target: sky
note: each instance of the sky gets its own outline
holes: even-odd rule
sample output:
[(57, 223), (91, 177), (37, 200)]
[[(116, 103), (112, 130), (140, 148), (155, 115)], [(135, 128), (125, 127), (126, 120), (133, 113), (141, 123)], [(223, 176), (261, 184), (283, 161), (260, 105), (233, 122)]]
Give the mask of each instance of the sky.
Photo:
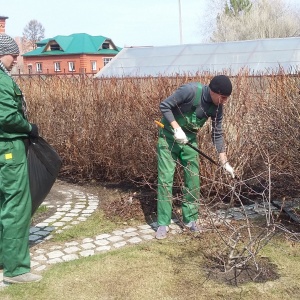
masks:
[[(45, 38), (51, 38), (57, 35), (69, 35), (75, 33), (85, 33), (96, 36), (100, 35), (111, 39), (115, 45), (120, 47), (141, 46), (162, 46), (184, 44), (192, 44), (204, 42), (208, 40), (204, 29), (209, 18), (216, 18), (216, 9), (212, 9), (212, 4), (217, 4), (220, 0), (96, 0), (53, 0), (49, 1), (43, 0), (0, 0), (0, 16), (6, 16), (6, 33), (14, 37), (21, 36), (26, 25), (34, 19), (41, 23), (45, 29)], [(288, 3), (299, 6), (300, 0), (282, 0)], [(181, 23), (179, 16), (181, 10)]]
[[(53, 0), (49, 1), (43, 0), (0, 0), (0, 16), (5, 16), (9, 18), (6, 21), (6, 33), (13, 37), (22, 36), (24, 27), (32, 20), (34, 19), (41, 23), (45, 29), (45, 38), (50, 38), (59, 35), (69, 35), (75, 33), (86, 33), (92, 35), (100, 35), (112, 39), (115, 45), (120, 47), (137, 46), (154, 46), (177, 45), (181, 43), (186, 44), (200, 43), (202, 40), (199, 30), (199, 25), (201, 18), (205, 12), (206, 3), (211, 0), (94, 0)], [(179, 16), (179, 11), (181, 11), (181, 23)], [(180, 36), (180, 27), (182, 33)]]

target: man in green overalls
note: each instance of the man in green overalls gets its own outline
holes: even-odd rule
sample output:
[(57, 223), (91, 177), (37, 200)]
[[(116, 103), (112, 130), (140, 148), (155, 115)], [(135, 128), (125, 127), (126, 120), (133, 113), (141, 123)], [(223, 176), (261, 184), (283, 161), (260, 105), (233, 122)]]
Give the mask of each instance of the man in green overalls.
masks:
[(0, 268), (3, 269), (3, 279), (5, 283), (22, 283), (39, 281), (41, 276), (30, 273), (29, 233), (31, 218), (31, 198), (29, 185), (27, 161), (24, 140), (30, 136), (34, 137), (38, 137), (38, 129), (36, 125), (28, 122), (26, 116), (26, 105), (21, 90), (9, 74), (19, 55), (19, 48), (15, 41), (9, 36), (5, 34), (0, 34)]
[(188, 142), (197, 148), (197, 132), (210, 117), (212, 121), (212, 140), (219, 154), (220, 163), (227, 172), (234, 178), (234, 171), (228, 162), (226, 155), (222, 129), (223, 107), (232, 91), (232, 85), (230, 79), (224, 75), (218, 75), (211, 80), (209, 86), (203, 85), (199, 83), (189, 83), (180, 87), (160, 104), (160, 109), (162, 113), (163, 117), (161, 121), (168, 130), (175, 133), (172, 135), (166, 130), (160, 128), (157, 148), (158, 156), (158, 197), (157, 210), (158, 218), (157, 222), (159, 227), (156, 233), (156, 239), (163, 239), (167, 237), (168, 226), (171, 222), (172, 208), (172, 194), (174, 175), (177, 159), (183, 167), (184, 175), (184, 184), (182, 209), (183, 223), (192, 231), (199, 231), (196, 222), (198, 218), (198, 204), (200, 193), (199, 162), (199, 154), (189, 146), (185, 145)]

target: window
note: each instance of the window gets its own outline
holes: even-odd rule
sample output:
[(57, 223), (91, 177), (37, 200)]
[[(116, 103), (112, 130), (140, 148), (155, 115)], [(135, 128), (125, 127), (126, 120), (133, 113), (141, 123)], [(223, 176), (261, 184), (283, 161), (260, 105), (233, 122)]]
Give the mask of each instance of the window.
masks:
[(109, 43), (105, 42), (102, 44), (102, 49), (109, 49)]
[(60, 62), (54, 62), (54, 71), (57, 72), (61, 71), (60, 64)]
[(28, 64), (28, 73), (31, 74), (32, 72), (32, 64)]
[(50, 46), (50, 50), (53, 51), (57, 50), (61, 50), (60, 46), (57, 44), (51, 44)]
[(75, 70), (75, 63), (74, 62), (70, 62), (68, 63), (69, 67), (69, 72), (74, 72)]
[(95, 61), (91, 61), (91, 69), (92, 71), (96, 71), (97, 69), (97, 62)]
[(109, 63), (112, 59), (113, 58), (103, 58), (103, 62), (104, 66)]
[(38, 62), (37, 64), (36, 62), (36, 71), (38, 72), (42, 72), (42, 63)]

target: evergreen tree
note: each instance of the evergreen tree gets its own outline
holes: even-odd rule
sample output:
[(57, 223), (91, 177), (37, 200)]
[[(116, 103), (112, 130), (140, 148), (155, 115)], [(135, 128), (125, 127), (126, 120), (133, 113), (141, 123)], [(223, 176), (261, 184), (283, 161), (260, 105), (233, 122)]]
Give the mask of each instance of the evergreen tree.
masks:
[(228, 5), (227, 1), (225, 7), (225, 14), (232, 17), (236, 17), (240, 15), (240, 14), (244, 12), (248, 12), (251, 10), (252, 4), (250, 0), (230, 0), (230, 4)]

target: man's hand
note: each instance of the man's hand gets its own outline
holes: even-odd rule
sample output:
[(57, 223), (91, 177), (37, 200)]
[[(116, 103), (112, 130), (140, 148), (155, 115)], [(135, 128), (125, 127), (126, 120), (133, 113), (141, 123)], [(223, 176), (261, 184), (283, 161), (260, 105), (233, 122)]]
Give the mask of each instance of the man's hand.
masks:
[(223, 166), (224, 170), (228, 172), (231, 176), (233, 178), (235, 178), (235, 175), (234, 170), (229, 163), (230, 162), (226, 162)]
[(38, 128), (36, 124), (30, 123), (31, 127), (31, 131), (29, 132), (29, 136), (33, 138), (35, 138), (39, 137), (39, 133)]
[(183, 128), (179, 127), (174, 129), (174, 139), (175, 139), (177, 143), (181, 144), (185, 144), (189, 142), (188, 141), (187, 137), (185, 133), (182, 129)]

